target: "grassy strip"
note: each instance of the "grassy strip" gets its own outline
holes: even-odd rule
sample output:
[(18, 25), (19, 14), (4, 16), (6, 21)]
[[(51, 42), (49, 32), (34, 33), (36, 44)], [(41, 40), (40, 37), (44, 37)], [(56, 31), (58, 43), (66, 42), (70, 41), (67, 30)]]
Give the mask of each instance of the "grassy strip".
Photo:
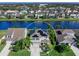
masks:
[(0, 38), (1, 38), (6, 34), (6, 30), (0, 30)]
[(5, 45), (6, 44), (0, 44), (0, 52), (1, 52)]
[(30, 56), (30, 52), (29, 51), (24, 49), (25, 50), (20, 50), (16, 52), (12, 51), (9, 53), (9, 56)]
[(6, 19), (8, 18), (2, 19), (0, 17), (0, 21), (79, 21), (79, 18), (66, 18), (56, 19), (57, 18), (53, 19), (55, 18), (43, 19), (33, 19), (29, 18), (25, 19)]

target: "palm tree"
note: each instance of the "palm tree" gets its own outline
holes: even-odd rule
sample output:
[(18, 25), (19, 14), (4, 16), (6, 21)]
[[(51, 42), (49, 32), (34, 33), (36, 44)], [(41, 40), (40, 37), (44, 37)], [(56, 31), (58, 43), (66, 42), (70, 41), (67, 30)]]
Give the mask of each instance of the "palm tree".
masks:
[(54, 29), (54, 27), (53, 29), (49, 23), (48, 26), (49, 38), (51, 42), (51, 45), (52, 43), (55, 47), (56, 43), (56, 33)]
[(23, 45), (25, 48), (29, 48), (29, 47), (31, 43), (31, 39), (28, 37), (27, 37), (23, 39)]

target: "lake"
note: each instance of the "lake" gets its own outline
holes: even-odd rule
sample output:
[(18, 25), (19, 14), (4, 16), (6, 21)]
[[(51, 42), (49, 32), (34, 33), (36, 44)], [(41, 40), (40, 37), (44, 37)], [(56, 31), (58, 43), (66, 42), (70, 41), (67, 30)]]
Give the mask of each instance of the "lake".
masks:
[[(33, 29), (37, 29), (35, 28), (40, 29), (47, 29), (48, 27), (48, 25), (47, 22), (31, 22), (19, 21), (0, 21), (0, 30), (5, 30), (9, 28), (22, 28)], [(54, 22), (48, 22), (50, 25), (51, 23), (51, 26), (55, 29), (60, 29), (58, 28), (63, 29), (79, 29), (79, 22), (73, 21), (58, 21)]]

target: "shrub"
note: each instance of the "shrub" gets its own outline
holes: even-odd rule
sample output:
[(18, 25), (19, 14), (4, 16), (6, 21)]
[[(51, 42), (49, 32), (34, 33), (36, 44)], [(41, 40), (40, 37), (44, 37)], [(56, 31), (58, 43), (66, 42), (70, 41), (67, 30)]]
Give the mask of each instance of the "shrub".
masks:
[(7, 41), (3, 40), (2, 39), (1, 44), (5, 44), (6, 42)]
[(58, 52), (61, 53), (66, 49), (67, 45), (63, 44), (59, 45), (57, 45), (53, 48)]
[(42, 43), (44, 44), (40, 44), (42, 45), (40, 46), (43, 51), (46, 52), (49, 50), (49, 47), (47, 43)]
[(29, 37), (25, 38), (15, 42), (15, 45), (12, 45), (12, 50), (15, 51), (21, 50), (24, 49), (29, 48), (31, 42)]

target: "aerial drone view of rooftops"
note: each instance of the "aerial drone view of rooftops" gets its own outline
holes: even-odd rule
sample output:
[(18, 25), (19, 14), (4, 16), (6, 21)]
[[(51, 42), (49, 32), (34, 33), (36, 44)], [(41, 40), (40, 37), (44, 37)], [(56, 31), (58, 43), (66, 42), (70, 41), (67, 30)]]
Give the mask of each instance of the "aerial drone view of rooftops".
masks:
[(60, 3), (62, 4), (58, 3), (25, 3), (21, 2), (23, 3), (0, 3), (0, 56), (79, 56), (79, 4), (73, 3)]

